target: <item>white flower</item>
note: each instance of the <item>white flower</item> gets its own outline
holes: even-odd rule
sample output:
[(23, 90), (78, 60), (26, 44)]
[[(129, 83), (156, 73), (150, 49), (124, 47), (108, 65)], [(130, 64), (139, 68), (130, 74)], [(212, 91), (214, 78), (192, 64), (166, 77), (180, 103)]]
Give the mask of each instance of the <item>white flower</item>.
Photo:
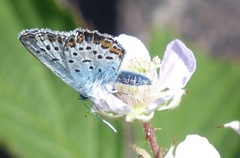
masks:
[(134, 86), (119, 84), (114, 85), (119, 93), (113, 94), (107, 91), (98, 93), (99, 97), (89, 98), (94, 102), (93, 112), (99, 112), (108, 116), (117, 117), (125, 115), (127, 121), (141, 120), (142, 121), (149, 121), (153, 116), (155, 110), (162, 110), (174, 108), (178, 106), (181, 100), (182, 95), (187, 92), (182, 88), (184, 88), (194, 72), (196, 68), (196, 61), (192, 51), (185, 46), (181, 41), (177, 39), (168, 44), (162, 62), (160, 60), (158, 56), (155, 57), (151, 60), (149, 53), (146, 48), (140, 40), (134, 37), (125, 35), (121, 35), (115, 38), (125, 49), (127, 53), (121, 66), (121, 70), (131, 71), (140, 73), (148, 77), (152, 81), (152, 85)]
[[(220, 158), (220, 156), (219, 152), (215, 149), (213, 145), (209, 143), (207, 139), (198, 135), (188, 135), (185, 140), (178, 145), (175, 152), (175, 158)], [(173, 146), (170, 147), (169, 152), (165, 157), (166, 158), (174, 158), (173, 153), (172, 155), (173, 150)]]
[(225, 124), (221, 126), (218, 127), (232, 128), (235, 132), (237, 132), (239, 135), (240, 133), (240, 121), (238, 120), (236, 120)]

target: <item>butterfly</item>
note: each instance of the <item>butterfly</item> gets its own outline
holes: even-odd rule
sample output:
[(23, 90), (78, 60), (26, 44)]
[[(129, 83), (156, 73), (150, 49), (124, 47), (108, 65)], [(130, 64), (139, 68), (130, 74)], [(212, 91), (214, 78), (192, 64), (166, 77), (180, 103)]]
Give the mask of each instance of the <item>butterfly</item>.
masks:
[[(106, 96), (112, 93), (116, 93), (116, 91), (109, 85), (115, 83), (120, 83), (132, 86), (150, 85), (152, 81), (142, 74), (132, 72), (119, 70), (126, 53), (125, 49), (115, 40), (113, 36), (106, 34), (102, 34), (95, 30), (91, 31), (87, 29), (78, 28), (74, 30), (67, 32), (53, 31), (49, 29), (27, 29), (20, 32), (18, 38), (27, 50), (61, 79), (80, 93), (80, 98), (85, 99), (91, 98), (94, 104), (100, 104), (95, 106), (95, 110), (100, 111), (108, 111), (111, 109), (110, 105), (104, 105), (107, 103), (101, 97), (101, 92)], [(126, 110), (119, 105), (119, 99), (114, 98), (117, 102), (117, 107), (113, 107), (115, 111), (122, 109)], [(111, 124), (98, 117), (99, 118), (115, 131)]]
[(120, 67), (126, 53), (125, 49), (110, 35), (99, 33), (97, 30), (91, 31), (87, 29), (78, 28), (72, 31), (66, 32), (53, 31), (49, 29), (27, 29), (19, 33), (19, 39), (23, 45), (27, 50), (61, 79), (79, 92), (82, 99), (86, 99), (92, 96), (97, 89), (104, 89), (113, 94), (116, 91), (106, 86), (112, 83), (121, 83), (136, 86), (152, 84), (151, 83), (150, 79), (143, 75), (138, 73), (127, 71), (123, 71), (119, 70)]

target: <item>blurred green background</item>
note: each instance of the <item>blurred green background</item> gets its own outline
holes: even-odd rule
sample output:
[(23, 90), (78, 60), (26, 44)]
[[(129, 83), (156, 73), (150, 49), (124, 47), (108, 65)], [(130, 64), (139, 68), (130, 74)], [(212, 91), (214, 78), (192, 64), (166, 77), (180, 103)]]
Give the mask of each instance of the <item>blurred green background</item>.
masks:
[[(52, 1), (37, 1), (25, 0), (27, 1), (0, 0), (0, 7), (0, 121), (0, 147), (2, 154), (0, 157), (39, 158), (45, 157), (58, 158), (77, 158), (81, 157), (100, 158), (115, 158), (132, 157), (133, 152), (130, 146), (133, 143), (149, 151), (149, 148), (147, 143), (140, 123), (127, 123), (122, 119), (109, 120), (119, 132), (114, 133), (102, 122), (92, 115), (85, 116), (87, 110), (78, 98), (78, 93), (60, 80), (31, 55), (21, 44), (17, 38), (19, 32), (24, 29), (31, 28), (50, 28), (54, 30), (71, 30), (84, 25), (84, 21), (76, 22), (76, 19), (69, 10), (60, 7)], [(167, 44), (174, 38), (180, 38), (194, 53), (197, 60), (197, 69), (186, 88), (190, 91), (183, 98), (180, 108), (169, 111), (157, 112), (151, 123), (155, 127), (164, 129), (156, 132), (157, 138), (160, 145), (168, 148), (173, 140), (174, 136), (177, 136), (177, 143), (183, 141), (188, 134), (198, 134), (202, 136), (207, 137), (220, 153), (223, 158), (235, 158), (240, 157), (240, 136), (229, 129), (216, 129), (217, 126), (233, 120), (240, 119), (240, 64), (227, 62), (226, 60), (213, 58), (208, 55), (200, 48), (195, 46), (193, 41), (187, 41), (172, 30), (168, 28), (153, 28), (150, 35), (150, 42), (147, 44), (152, 56), (159, 55), (161, 58)]]

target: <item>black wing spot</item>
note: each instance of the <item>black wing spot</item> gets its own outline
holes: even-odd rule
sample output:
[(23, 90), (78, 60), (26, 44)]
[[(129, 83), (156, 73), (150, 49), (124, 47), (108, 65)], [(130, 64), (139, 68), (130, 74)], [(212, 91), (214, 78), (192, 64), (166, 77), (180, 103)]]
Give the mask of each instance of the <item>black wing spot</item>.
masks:
[(109, 56), (106, 56), (105, 59), (112, 60), (113, 60), (113, 57)]
[(83, 47), (79, 47), (79, 50), (84, 50), (84, 48)]
[(72, 60), (67, 61), (70, 63), (71, 63), (75, 62)]
[(100, 68), (97, 70), (100, 72), (102, 72), (102, 69)]
[(80, 72), (80, 70), (79, 69), (75, 69), (75, 72)]
[(96, 50), (95, 50), (93, 50), (93, 54), (95, 54), (96, 56), (97, 52)]
[(56, 58), (52, 58), (52, 61), (58, 61), (60, 60)]
[(92, 60), (86, 59), (82, 61), (83, 63), (86, 62), (92, 62)]
[(40, 53), (40, 51), (38, 50), (36, 50), (36, 53)]
[(94, 69), (94, 67), (93, 66), (89, 66), (89, 69)]
[(59, 49), (58, 47), (54, 47), (54, 48), (57, 52)]
[(89, 45), (88, 47), (87, 45), (86, 50), (91, 50), (92, 49)]
[(51, 50), (51, 48), (48, 44), (46, 47), (47, 50)]
[(47, 51), (43, 48), (40, 48), (41, 51), (45, 52)]
[(76, 56), (78, 55), (77, 52), (73, 52), (73, 55)]
[(98, 55), (97, 57), (98, 59), (102, 59), (102, 55)]

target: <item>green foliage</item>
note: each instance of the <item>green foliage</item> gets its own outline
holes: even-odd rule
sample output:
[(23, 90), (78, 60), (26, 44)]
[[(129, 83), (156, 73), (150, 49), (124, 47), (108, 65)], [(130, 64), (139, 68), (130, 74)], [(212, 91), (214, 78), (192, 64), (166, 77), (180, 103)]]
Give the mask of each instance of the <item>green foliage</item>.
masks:
[[(78, 94), (59, 79), (33, 57), (27, 51), (20, 43), (17, 36), (20, 31), (27, 28), (50, 28), (56, 30), (70, 30), (76, 27), (68, 11), (57, 7), (53, 1), (35, 1), (27, 0), (23, 2), (10, 0), (2, 0), (0, 3), (0, 52), (1, 56), (0, 61), (0, 147), (7, 151), (11, 155), (17, 157), (32, 157), (36, 158), (49, 157), (54, 158), (87, 157), (110, 158), (124, 157), (126, 149), (130, 144), (123, 143), (129, 139), (134, 139), (136, 136), (136, 144), (147, 149), (148, 146), (144, 139), (143, 132), (139, 123), (130, 124), (135, 128), (133, 132), (126, 133), (129, 129), (129, 123), (128, 126), (120, 124), (119, 120), (112, 120), (113, 125), (117, 128), (118, 133), (114, 133), (105, 125), (95, 117), (91, 115), (85, 116), (87, 110), (78, 98)], [(208, 138), (211, 142), (220, 152), (223, 157), (235, 157), (239, 156), (240, 137), (232, 131), (227, 129), (216, 129), (216, 126), (232, 120), (239, 119), (239, 111), (240, 99), (239, 101), (240, 88), (238, 84), (240, 76), (239, 65), (231, 65), (225, 62), (218, 61), (200, 53), (196, 48), (191, 47), (197, 58), (197, 70), (187, 86), (189, 93), (183, 97), (182, 106), (175, 110), (162, 112), (158, 112), (152, 122), (155, 127), (164, 128), (156, 133), (159, 143), (168, 148), (174, 136), (178, 136), (178, 142), (182, 141), (187, 134), (197, 133)], [(154, 52), (161, 57), (167, 44), (174, 36), (169, 32), (155, 32), (152, 37), (153, 41), (150, 47), (150, 52)]]

